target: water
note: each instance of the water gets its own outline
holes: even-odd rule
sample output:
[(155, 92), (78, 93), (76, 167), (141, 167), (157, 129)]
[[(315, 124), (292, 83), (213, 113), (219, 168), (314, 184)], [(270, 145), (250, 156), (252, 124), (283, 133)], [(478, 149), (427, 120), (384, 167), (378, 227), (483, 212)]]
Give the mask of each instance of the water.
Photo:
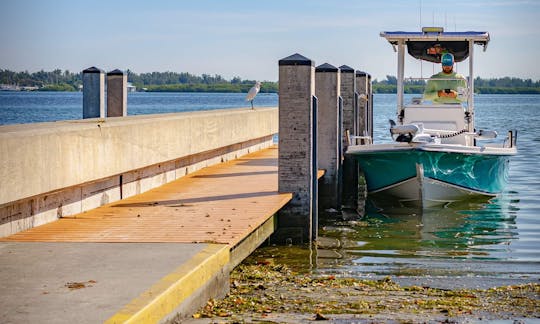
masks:
[[(393, 276), (406, 283), (451, 286), (461, 285), (470, 287), (487, 286), (524, 281), (538, 282), (540, 277), (540, 151), (537, 147), (540, 143), (540, 95), (477, 95), (476, 100), (476, 129), (492, 129), (504, 136), (509, 129), (518, 129), (518, 155), (511, 159), (508, 185), (503, 195), (488, 202), (470, 202), (422, 211), (404, 208), (390, 208), (383, 210), (368, 209), (364, 219), (349, 215), (353, 220), (346, 221), (334, 216), (322, 221), (321, 240), (340, 241), (340, 247), (329, 247), (317, 250), (307, 247), (263, 247), (254, 253), (253, 258), (272, 257), (297, 269), (322, 274), (330, 273), (344, 276), (367, 277)], [(82, 93), (0, 92), (0, 124), (27, 123), (68, 119), (80, 119), (82, 115)], [(129, 115), (240, 107), (248, 107), (243, 94), (191, 93), (129, 93), (128, 98), (128, 111)], [(374, 138), (376, 143), (389, 142), (388, 119), (395, 118), (395, 95), (375, 94), (374, 99)], [(277, 106), (277, 94), (259, 94), (255, 101), (255, 106)]]
[[(82, 92), (22, 92), (0, 91), (0, 125), (9, 124), (44, 122), (78, 119), (82, 119)], [(168, 93), (136, 92), (128, 94), (128, 115), (167, 113), (204, 110), (246, 107), (251, 105), (245, 101), (245, 94), (239, 93)], [(255, 107), (277, 106), (277, 94), (271, 93), (259, 93), (254, 101)]]
[[(362, 218), (347, 216), (353, 221), (344, 221), (340, 216), (322, 215), (320, 234), (324, 247), (318, 249), (290, 247), (266, 247), (258, 251), (254, 258), (272, 257), (298, 270), (306, 270), (321, 274), (328, 274), (366, 278), (378, 278), (391, 275), (400, 283), (454, 288), (459, 287), (486, 288), (499, 285), (527, 282), (538, 282), (540, 278), (540, 170), (540, 103), (540, 95), (477, 95), (475, 99), (476, 129), (496, 130), (503, 138), (509, 129), (518, 129), (518, 155), (512, 158), (510, 165), (509, 182), (503, 195), (490, 201), (468, 202), (420, 211), (415, 209), (396, 207), (378, 211), (368, 205), (366, 216)], [(395, 95), (374, 94), (374, 142), (379, 143), (391, 142), (388, 130), (388, 119), (395, 119), (396, 111)], [(334, 247), (337, 241), (341, 244), (339, 248)], [(405, 96), (407, 103), (412, 96)]]

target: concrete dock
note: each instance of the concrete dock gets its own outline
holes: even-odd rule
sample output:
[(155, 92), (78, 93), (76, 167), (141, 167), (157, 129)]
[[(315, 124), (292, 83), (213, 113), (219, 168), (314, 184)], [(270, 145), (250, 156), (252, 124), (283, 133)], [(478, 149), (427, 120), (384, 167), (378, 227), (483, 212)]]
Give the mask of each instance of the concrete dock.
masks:
[[(332, 88), (317, 87), (315, 62), (299, 54), (294, 54), (279, 61), (279, 107), (228, 109), (125, 117), (125, 75), (119, 70), (110, 75), (120, 81), (106, 92), (116, 113), (104, 115), (104, 72), (96, 68), (84, 70), (83, 120), (0, 126), (0, 304), (0, 323), (40, 322), (67, 323), (158, 323), (189, 316), (210, 298), (219, 298), (229, 290), (229, 272), (272, 234), (272, 242), (299, 244), (317, 240), (319, 181), (331, 168), (320, 163), (325, 172), (319, 170), (320, 152), (331, 152), (333, 161), (342, 164), (342, 141), (348, 142), (347, 134), (357, 135), (366, 133), (355, 119), (361, 119), (358, 99), (363, 96), (352, 86), (340, 90), (339, 69), (332, 67)], [(341, 93), (354, 99), (350, 121), (343, 121)], [(332, 127), (332, 142), (318, 141), (319, 119)], [(357, 168), (352, 164), (347, 177), (357, 178)], [(341, 193), (333, 191), (338, 200), (332, 206), (339, 210)], [(331, 91), (332, 100), (322, 100), (326, 91)], [(357, 196), (352, 189), (350, 195), (353, 208)], [(279, 132), (279, 153), (273, 139)], [(353, 125), (353, 129), (343, 129), (342, 124)], [(322, 64), (317, 72), (328, 73)], [(322, 110), (333, 112), (326, 118)]]
[(0, 288), (4, 293), (0, 294), (0, 322), (5, 323), (38, 322), (79, 323), (161, 322), (180, 316), (189, 316), (193, 310), (210, 296), (223, 295), (228, 289), (229, 272), (267, 238), (275, 229), (275, 213), (291, 200), (292, 194), (278, 192), (278, 151), (276, 146), (234, 160), (199, 170), (155, 189), (78, 214), (74, 215), (0, 239)]

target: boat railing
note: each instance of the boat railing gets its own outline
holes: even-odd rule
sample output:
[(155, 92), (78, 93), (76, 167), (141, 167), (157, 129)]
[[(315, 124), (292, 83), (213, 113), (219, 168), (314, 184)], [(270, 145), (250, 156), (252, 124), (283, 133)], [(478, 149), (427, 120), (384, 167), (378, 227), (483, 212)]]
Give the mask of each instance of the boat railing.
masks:
[(404, 81), (420, 81), (439, 80), (452, 80), (461, 81), (464, 79), (462, 78), (433, 78), (433, 79), (430, 77), (406, 77), (408, 78), (404, 78)]

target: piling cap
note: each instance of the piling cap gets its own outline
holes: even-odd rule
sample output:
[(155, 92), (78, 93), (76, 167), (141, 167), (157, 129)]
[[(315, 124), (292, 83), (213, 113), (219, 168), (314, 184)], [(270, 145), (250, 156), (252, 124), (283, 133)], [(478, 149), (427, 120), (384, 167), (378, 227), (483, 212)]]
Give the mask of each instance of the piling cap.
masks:
[(301, 65), (307, 65), (314, 66), (314, 61), (303, 56), (297, 53), (294, 54), (280, 60), (279, 59), (278, 65), (280, 66)]
[(361, 71), (357, 70), (356, 72), (356, 76), (359, 77), (371, 76), (369, 74), (363, 71)]
[(124, 75), (126, 74), (122, 71), (118, 69), (116, 69), (107, 73), (108, 76), (113, 75)]
[(345, 65), (340, 66), (339, 68), (342, 74), (343, 73), (354, 73), (355, 71), (352, 67)]
[(338, 72), (339, 70), (339, 69), (332, 65), (328, 63), (324, 63), (324, 64), (317, 66), (315, 71), (318, 72)]
[(104, 71), (94, 66), (91, 67), (84, 70), (83, 69), (83, 73), (104, 73)]

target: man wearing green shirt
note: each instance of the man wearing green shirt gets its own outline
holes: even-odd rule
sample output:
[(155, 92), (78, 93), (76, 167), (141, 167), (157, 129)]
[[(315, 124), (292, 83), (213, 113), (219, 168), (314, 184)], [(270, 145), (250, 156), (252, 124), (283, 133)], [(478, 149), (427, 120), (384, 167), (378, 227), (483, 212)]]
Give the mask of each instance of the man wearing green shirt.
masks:
[(462, 75), (458, 74), (453, 71), (454, 57), (451, 53), (444, 53), (441, 58), (442, 71), (432, 76), (427, 83), (424, 93), (424, 99), (433, 101), (435, 103), (458, 103), (462, 101), (458, 96), (458, 87), (466, 88), (466, 80)]

